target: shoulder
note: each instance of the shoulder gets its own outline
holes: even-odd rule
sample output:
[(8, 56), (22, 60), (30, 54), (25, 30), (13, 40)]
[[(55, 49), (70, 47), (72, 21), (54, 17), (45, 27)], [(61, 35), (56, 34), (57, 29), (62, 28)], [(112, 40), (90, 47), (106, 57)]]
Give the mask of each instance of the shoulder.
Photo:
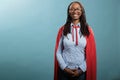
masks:
[(64, 26), (61, 26), (58, 31), (57, 37), (61, 37), (63, 33)]
[(93, 28), (92, 30), (91, 26), (88, 26), (88, 31), (89, 29), (90, 34), (94, 35)]
[(64, 29), (64, 26), (61, 26), (58, 31), (58, 34), (62, 34)]
[(63, 31), (64, 30), (64, 26), (62, 26), (59, 28), (59, 32)]

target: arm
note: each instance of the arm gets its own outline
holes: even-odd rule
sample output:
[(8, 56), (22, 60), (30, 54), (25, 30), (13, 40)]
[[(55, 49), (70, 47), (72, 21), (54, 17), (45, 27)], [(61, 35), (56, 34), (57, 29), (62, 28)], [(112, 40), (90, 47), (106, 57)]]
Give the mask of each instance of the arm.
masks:
[(62, 57), (62, 42), (63, 38), (62, 36), (59, 42), (58, 48), (56, 56), (60, 67), (63, 71), (67, 65), (65, 63)]
[(60, 68), (64, 71), (70, 75), (73, 75), (74, 73), (74, 71), (70, 70), (72, 69), (67, 68), (67, 66), (62, 56), (62, 41), (63, 39), (62, 36), (59, 42), (57, 53), (56, 55)]
[(79, 67), (82, 71), (83, 72), (87, 71), (86, 70), (86, 61), (84, 59), (84, 61)]

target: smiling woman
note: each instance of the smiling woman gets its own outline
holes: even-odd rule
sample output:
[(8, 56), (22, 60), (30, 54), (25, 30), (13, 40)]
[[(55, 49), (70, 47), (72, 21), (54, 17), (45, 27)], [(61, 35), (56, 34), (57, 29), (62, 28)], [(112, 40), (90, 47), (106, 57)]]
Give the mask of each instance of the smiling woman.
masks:
[(87, 23), (86, 21), (85, 12), (83, 7), (81, 3), (76, 1), (69, 4), (67, 14), (67, 19), (65, 25), (60, 28), (58, 34), (56, 42), (55, 51), (55, 59), (54, 76), (54, 80), (96, 80), (96, 48), (94, 36), (93, 32), (91, 28)]

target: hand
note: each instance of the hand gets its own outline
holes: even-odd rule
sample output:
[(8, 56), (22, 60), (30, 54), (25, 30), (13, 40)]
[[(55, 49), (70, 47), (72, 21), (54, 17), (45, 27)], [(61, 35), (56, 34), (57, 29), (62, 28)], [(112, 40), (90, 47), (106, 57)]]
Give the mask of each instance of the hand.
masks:
[(63, 70), (70, 75), (74, 75), (74, 71), (70, 70), (72, 69), (66, 68)]
[(78, 77), (80, 75), (78, 69), (75, 69), (71, 70), (75, 73), (71, 76), (74, 77)]
[(80, 69), (73, 69), (72, 71), (74, 72), (73, 77), (77, 77), (82, 74), (83, 71), (79, 68)]

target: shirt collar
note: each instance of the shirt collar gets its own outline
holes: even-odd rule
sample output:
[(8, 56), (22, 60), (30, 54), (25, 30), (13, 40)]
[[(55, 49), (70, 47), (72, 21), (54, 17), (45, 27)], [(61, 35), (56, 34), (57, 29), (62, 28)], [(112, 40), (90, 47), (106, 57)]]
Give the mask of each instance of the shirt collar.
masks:
[[(80, 23), (78, 23), (75, 25), (80, 27)], [(74, 26), (73, 22), (72, 24), (71, 22), (71, 27)]]
[[(72, 22), (70, 25), (71, 29), (71, 33), (74, 25)], [(76, 24), (77, 27), (78, 25), (80, 30), (80, 22)]]

